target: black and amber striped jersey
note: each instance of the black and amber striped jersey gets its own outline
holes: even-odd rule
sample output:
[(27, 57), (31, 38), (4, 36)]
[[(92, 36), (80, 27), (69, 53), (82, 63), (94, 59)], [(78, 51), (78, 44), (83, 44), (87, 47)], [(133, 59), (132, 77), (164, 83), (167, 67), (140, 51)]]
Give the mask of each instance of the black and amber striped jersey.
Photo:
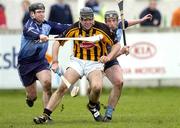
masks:
[[(94, 42), (96, 43), (92, 43), (84, 41), (74, 41), (73, 52), (75, 57), (79, 58), (80, 59), (86, 60), (97, 61), (99, 60), (101, 56), (106, 55), (107, 55), (107, 45), (108, 45), (112, 46), (114, 43), (118, 43), (114, 40), (115, 37), (110, 31), (108, 27), (103, 23), (102, 23), (95, 21), (94, 25), (88, 30), (84, 30), (81, 26), (80, 22), (77, 22), (70, 27), (67, 31), (65, 31), (62, 37), (87, 37), (95, 35), (102, 34), (103, 36), (103, 38), (99, 41)], [(89, 46), (91, 47), (82, 47), (85, 45), (89, 45), (87, 44), (94, 44)], [(65, 42), (60, 42), (63, 43)]]

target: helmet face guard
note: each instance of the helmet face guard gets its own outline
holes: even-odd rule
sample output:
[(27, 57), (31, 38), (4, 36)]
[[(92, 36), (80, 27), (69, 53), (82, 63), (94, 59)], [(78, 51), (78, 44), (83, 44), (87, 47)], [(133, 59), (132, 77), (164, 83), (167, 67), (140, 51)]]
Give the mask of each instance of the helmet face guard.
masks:
[(34, 3), (30, 5), (29, 8), (29, 12), (34, 12), (39, 9), (41, 10), (45, 10), (45, 8), (44, 4), (40, 3)]
[(109, 18), (113, 18), (118, 20), (119, 17), (117, 12), (113, 10), (111, 11), (106, 11), (105, 14), (105, 20), (107, 20)]

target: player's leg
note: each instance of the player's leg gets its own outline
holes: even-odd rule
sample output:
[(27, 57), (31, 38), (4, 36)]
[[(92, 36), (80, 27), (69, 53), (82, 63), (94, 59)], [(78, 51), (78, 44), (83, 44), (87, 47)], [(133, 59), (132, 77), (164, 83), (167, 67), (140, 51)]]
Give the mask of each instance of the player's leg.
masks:
[(99, 99), (101, 93), (103, 81), (102, 78), (103, 78), (102, 71), (98, 70), (94, 70), (96, 71), (91, 71), (93, 72), (89, 73), (88, 78), (91, 90), (89, 94), (89, 100), (96, 103), (100, 100)]
[(37, 97), (36, 84), (36, 79), (37, 79), (34, 72), (32, 70), (32, 66), (30, 65), (18, 64), (18, 67), (17, 67), (20, 79), (22, 83), (25, 88), (26, 96), (26, 102), (29, 107), (32, 107)]
[[(53, 94), (51, 97), (49, 102), (47, 106), (45, 107), (51, 111), (53, 111), (61, 101), (62, 98), (67, 91), (68, 89), (65, 83), (62, 81), (61, 85), (59, 87)], [(68, 68), (64, 75), (64, 77), (70, 82), (68, 83), (74, 84), (80, 77), (80, 76), (74, 69), (70, 68)]]
[(89, 98), (89, 102), (87, 106), (89, 110), (92, 114), (95, 120), (98, 121), (102, 121), (103, 119), (99, 111), (100, 109), (100, 104), (99, 99), (101, 94), (103, 82), (103, 64), (101, 63), (89, 61), (89, 62), (86, 63), (86, 67), (84, 68), (86, 68), (85, 73), (89, 82), (90, 87), (89, 91), (90, 89), (89, 95), (88, 93)]
[(25, 87), (26, 95), (26, 102), (29, 107), (32, 107), (34, 104), (34, 102), (37, 98), (36, 83), (35, 81), (34, 83), (30, 85)]
[(91, 112), (93, 116), (96, 121), (102, 121), (103, 119), (99, 111), (100, 111), (100, 104), (99, 99), (101, 94), (103, 81), (103, 76), (102, 71), (98, 70), (96, 70), (92, 72), (88, 75), (89, 84), (90, 86), (89, 101), (89, 102), (87, 106), (90, 111)]
[(116, 106), (121, 95), (121, 93), (123, 85), (123, 81), (122, 70), (120, 66), (121, 65), (114, 65), (110, 67), (105, 70), (105, 72), (107, 77), (111, 82), (113, 86), (110, 93), (108, 101), (108, 105), (105, 113), (105, 118), (108, 118), (104, 120), (111, 120), (112, 118), (112, 114)]
[(51, 86), (51, 74), (50, 70), (43, 70), (41, 71), (36, 74), (36, 76), (40, 82), (42, 86), (43, 92), (43, 98), (42, 96), (43, 100), (43, 103), (45, 108), (50, 98), (52, 93)]
[[(32, 120), (37, 124), (40, 124), (45, 123), (51, 120), (51, 118), (50, 117), (52, 112), (54, 111), (61, 101), (64, 95), (67, 91), (68, 89), (65, 83), (62, 81), (61, 85), (59, 87), (52, 95), (45, 109), (44, 110), (43, 115), (39, 116), (40, 117), (36, 117)], [(74, 69), (70, 68), (67, 68), (69, 69), (65, 72), (64, 76), (69, 82), (73, 84), (78, 80), (80, 76)]]
[[(83, 69), (81, 65), (81, 62), (78, 60), (74, 58), (71, 58), (70, 66), (69, 67), (66, 71), (64, 75), (64, 76), (67, 80), (72, 86), (83, 74)], [(65, 93), (67, 92), (68, 88), (64, 82), (62, 81), (60, 86), (59, 87), (53, 94), (50, 99), (49, 103), (48, 104), (46, 107), (46, 109), (50, 109), (48, 110), (53, 111), (60, 102)]]
[(34, 66), (33, 73), (34, 71), (36, 79), (40, 81), (43, 91), (43, 98), (42, 96), (44, 107), (46, 106), (50, 98), (52, 93), (51, 90), (51, 73), (49, 69), (49, 64), (45, 58), (44, 60), (42, 60), (37, 63), (37, 62), (33, 64)]

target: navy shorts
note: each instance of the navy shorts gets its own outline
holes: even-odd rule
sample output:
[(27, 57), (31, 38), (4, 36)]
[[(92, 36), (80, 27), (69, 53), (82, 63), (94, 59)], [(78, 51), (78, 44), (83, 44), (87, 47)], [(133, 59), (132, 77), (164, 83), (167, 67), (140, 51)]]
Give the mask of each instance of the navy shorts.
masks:
[(119, 65), (119, 63), (117, 59), (115, 59), (110, 61), (106, 63), (105, 63), (104, 67), (104, 71), (109, 68), (113, 66), (114, 65)]
[(30, 85), (36, 81), (37, 79), (36, 74), (41, 71), (44, 70), (49, 70), (49, 62), (48, 64), (47, 60), (42, 60), (34, 63), (24, 64), (18, 63), (18, 66), (17, 66), (19, 74), (21, 81), (25, 87), (29, 86)]

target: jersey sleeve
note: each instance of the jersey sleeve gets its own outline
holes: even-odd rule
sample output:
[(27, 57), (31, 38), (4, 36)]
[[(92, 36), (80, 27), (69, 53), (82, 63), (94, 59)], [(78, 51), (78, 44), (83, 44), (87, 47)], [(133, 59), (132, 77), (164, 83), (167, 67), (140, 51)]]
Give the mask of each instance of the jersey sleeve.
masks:
[(26, 38), (34, 40), (38, 40), (40, 35), (40, 33), (35, 27), (35, 25), (33, 21), (29, 20), (27, 24), (24, 26), (23, 30), (23, 34)]
[[(122, 29), (122, 22), (121, 20), (118, 24), (118, 28)], [(125, 21), (125, 28), (129, 27), (128, 26), (128, 23), (126, 19)]]

